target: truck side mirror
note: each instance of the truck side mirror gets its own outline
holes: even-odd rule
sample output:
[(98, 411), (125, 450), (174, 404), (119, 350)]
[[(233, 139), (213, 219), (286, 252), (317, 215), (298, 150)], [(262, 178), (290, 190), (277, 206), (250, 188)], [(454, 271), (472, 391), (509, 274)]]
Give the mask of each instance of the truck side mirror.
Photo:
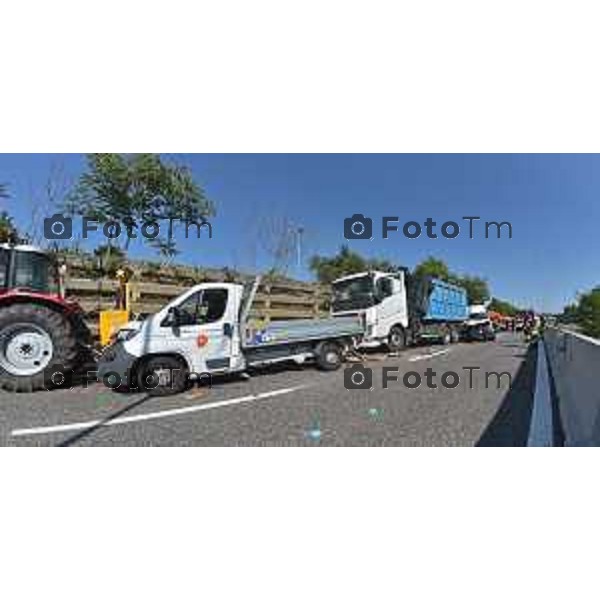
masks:
[(233, 326), (232, 324), (227, 322), (228, 323), (224, 323), (223, 328), (223, 334), (227, 337), (233, 337)]
[(176, 327), (181, 324), (181, 315), (180, 311), (178, 307), (175, 306), (168, 309), (167, 316), (167, 323), (169, 326)]

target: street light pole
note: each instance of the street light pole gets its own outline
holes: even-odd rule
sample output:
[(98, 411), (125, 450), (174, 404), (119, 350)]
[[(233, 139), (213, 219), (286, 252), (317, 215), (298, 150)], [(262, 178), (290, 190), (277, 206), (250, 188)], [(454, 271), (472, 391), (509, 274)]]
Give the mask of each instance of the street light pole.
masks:
[(304, 227), (298, 227), (296, 231), (297, 261), (297, 265), (298, 277), (300, 274), (302, 263), (302, 255), (301, 251), (302, 235), (304, 232)]

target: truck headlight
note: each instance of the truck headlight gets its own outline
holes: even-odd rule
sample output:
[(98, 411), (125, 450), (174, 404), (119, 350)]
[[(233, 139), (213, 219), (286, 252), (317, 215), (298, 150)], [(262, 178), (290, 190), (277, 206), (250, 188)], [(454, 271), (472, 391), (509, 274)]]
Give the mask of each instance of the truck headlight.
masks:
[(139, 329), (122, 329), (117, 332), (116, 337), (116, 341), (126, 342), (132, 339), (139, 333)]

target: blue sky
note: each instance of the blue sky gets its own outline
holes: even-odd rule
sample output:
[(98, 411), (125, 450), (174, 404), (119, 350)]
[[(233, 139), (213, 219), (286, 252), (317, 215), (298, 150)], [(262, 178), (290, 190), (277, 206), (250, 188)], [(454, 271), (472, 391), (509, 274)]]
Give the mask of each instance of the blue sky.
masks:
[[(411, 267), (430, 254), (445, 260), (453, 271), (486, 276), (494, 295), (543, 310), (559, 310), (578, 293), (600, 283), (600, 155), (334, 155), (308, 154), (204, 155), (167, 155), (187, 164), (216, 205), (217, 215), (213, 220), (212, 240), (181, 240), (181, 262), (210, 266), (224, 266), (261, 270), (267, 259), (261, 243), (256, 241), (260, 221), (286, 218), (305, 229), (304, 258), (314, 253), (333, 254), (343, 242), (343, 220), (357, 212), (373, 218), (376, 237), (371, 241), (355, 240), (349, 246), (367, 255), (385, 258)], [(13, 198), (2, 201), (21, 226), (31, 221), (32, 204), (43, 196), (42, 189), (52, 168), (61, 167), (67, 184), (78, 176), (85, 164), (83, 155), (18, 155), (0, 154), (0, 182), (8, 182)], [(430, 217), (440, 225), (449, 219), (461, 224), (461, 235), (454, 239), (429, 239), (425, 234), (411, 241), (399, 233), (382, 240), (377, 224), (383, 216), (398, 216), (401, 224), (409, 220), (422, 221)], [(513, 228), (513, 239), (485, 239), (482, 225), (474, 239), (469, 239), (467, 225), (462, 216), (479, 216), (484, 221), (511, 221)], [(153, 251), (140, 243), (131, 248), (134, 256), (150, 256)], [(311, 277), (305, 266), (294, 273), (304, 278)]]

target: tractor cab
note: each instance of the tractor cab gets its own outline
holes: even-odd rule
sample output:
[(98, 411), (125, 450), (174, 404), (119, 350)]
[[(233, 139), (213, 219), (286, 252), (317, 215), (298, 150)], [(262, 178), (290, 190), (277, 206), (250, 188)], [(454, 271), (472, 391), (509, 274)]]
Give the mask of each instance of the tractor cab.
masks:
[(39, 248), (27, 245), (20, 245), (0, 244), (0, 291), (19, 289), (31, 290), (43, 293), (58, 293), (59, 289), (58, 280), (58, 272), (56, 264), (52, 257)]

